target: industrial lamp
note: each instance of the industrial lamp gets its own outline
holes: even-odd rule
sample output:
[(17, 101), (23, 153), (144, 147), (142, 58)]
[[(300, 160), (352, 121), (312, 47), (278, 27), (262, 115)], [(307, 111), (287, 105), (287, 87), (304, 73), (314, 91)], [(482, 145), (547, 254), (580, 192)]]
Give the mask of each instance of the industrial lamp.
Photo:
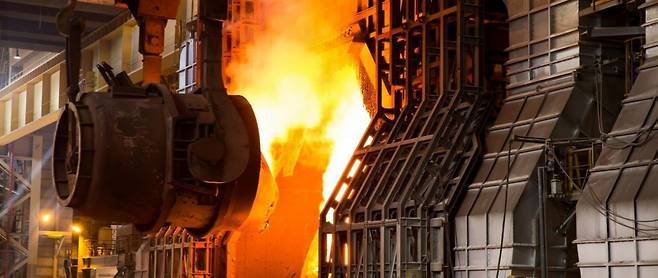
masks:
[(49, 223), (52, 218), (52, 215), (49, 213), (43, 213), (40, 218), (41, 222), (45, 224)]
[(71, 226), (71, 230), (72, 232), (77, 234), (81, 233), (82, 229), (81, 225), (75, 224)]
[(12, 57), (17, 60), (21, 59), (21, 57), (19, 53), (19, 50), (17, 49), (15, 49), (15, 55)]

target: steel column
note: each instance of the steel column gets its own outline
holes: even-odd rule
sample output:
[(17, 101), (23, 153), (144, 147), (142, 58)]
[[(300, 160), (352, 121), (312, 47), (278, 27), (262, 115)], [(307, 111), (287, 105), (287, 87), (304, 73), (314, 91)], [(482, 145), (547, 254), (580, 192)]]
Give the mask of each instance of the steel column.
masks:
[(31, 189), (30, 196), (29, 232), (28, 243), (28, 277), (32, 277), (36, 276), (36, 266), (38, 265), (39, 249), (39, 232), (41, 204), (42, 167), (43, 143), (43, 138), (40, 136), (32, 136), (32, 156), (30, 174)]

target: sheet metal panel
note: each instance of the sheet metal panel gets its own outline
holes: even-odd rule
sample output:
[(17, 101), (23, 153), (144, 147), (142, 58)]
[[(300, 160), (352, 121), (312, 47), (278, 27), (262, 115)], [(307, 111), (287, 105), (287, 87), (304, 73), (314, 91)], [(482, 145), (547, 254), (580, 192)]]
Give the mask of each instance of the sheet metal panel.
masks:
[[(579, 34), (578, 27), (589, 22), (579, 22), (579, 1), (544, 1), (511, 0), (506, 1), (509, 13), (509, 58), (506, 67), (509, 84), (505, 102), (494, 124), (489, 130), (485, 143), (487, 152), (455, 217), (455, 252), (457, 277), (495, 277), (499, 267), (498, 277), (539, 275), (538, 228), (537, 167), (544, 165), (544, 150), (541, 145), (515, 142), (510, 145), (510, 140), (516, 135), (546, 138), (562, 138), (596, 136), (591, 117), (594, 110), (593, 88), (593, 74), (581, 69), (593, 63), (594, 57), (591, 53), (618, 54), (615, 50), (604, 45), (588, 43)], [(567, 244), (574, 238), (547, 230), (549, 277), (569, 277), (573, 274), (574, 248)], [(567, 207), (557, 202), (547, 201), (547, 227), (556, 227), (568, 214)], [(621, 83), (619, 76), (606, 76), (604, 84), (613, 90), (619, 87), (616, 83)], [(504, 194), (507, 183), (507, 211), (505, 215), (505, 230), (502, 231)], [(615, 108), (611, 105), (609, 114), (614, 114)], [(498, 267), (498, 253), (503, 254)], [(501, 232), (505, 235), (501, 244)], [(508, 155), (511, 159), (508, 168)]]
[[(658, 117), (658, 61), (658, 6), (656, 1), (647, 1), (641, 8), (645, 8), (646, 22), (644, 26), (646, 43), (644, 47), (647, 59), (621, 109), (599, 158), (586, 185), (586, 189), (577, 207), (577, 238), (580, 272), (582, 277), (655, 277), (658, 273), (658, 213), (658, 168), (656, 156), (658, 152), (658, 139), (655, 135), (655, 124)], [(626, 141), (635, 141), (631, 145)]]
[[(656, 135), (655, 124), (658, 117), (658, 70), (655, 57), (647, 61), (628, 97), (623, 103), (623, 107), (605, 144), (601, 155), (593, 169), (577, 208), (577, 238), (580, 270), (582, 277), (653, 277), (658, 274), (658, 201), (658, 139)], [(636, 141), (630, 144), (621, 141)]]

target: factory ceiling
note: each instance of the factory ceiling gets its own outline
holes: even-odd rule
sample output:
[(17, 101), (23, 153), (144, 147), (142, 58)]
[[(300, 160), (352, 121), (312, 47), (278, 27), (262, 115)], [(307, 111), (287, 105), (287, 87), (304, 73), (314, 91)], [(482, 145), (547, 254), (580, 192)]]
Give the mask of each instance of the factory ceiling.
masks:
[[(65, 41), (63, 37), (59, 35), (56, 26), (56, 17), (58, 10), (68, 2), (67, 0), (0, 0), (0, 47), (6, 47), (41, 51), (58, 52), (63, 50), (65, 45)], [(98, 3), (92, 3), (92, 1), (78, 3), (76, 9), (86, 22), (86, 33), (93, 31), (121, 13), (122, 9), (96, 1)]]

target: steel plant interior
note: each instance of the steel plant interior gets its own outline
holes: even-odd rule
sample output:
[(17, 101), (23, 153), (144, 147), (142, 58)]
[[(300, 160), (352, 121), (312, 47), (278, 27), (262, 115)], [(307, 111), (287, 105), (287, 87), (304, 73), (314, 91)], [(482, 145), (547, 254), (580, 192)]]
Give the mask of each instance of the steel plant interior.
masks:
[[(642, 24), (644, 8), (650, 23), (654, 2), (630, 1), (400, 1), (360, 3), (358, 16), (377, 67), (378, 111), (321, 217), (320, 277), (650, 277), (658, 275), (658, 254), (655, 250), (657, 211), (651, 203), (657, 198), (653, 176), (657, 144), (653, 137), (656, 120), (650, 33), (634, 27)], [(646, 61), (642, 63), (639, 46), (646, 38)], [(481, 104), (483, 98), (491, 104), (503, 103), (492, 111)], [(500, 41), (508, 33), (509, 43)], [(503, 67), (507, 84), (501, 79)]]
[[(175, 74), (177, 88), (170, 88), (162, 76), (165, 24), (179, 17), (176, 5), (163, 0), (119, 0), (108, 3), (129, 9), (139, 29), (139, 50), (144, 56), (141, 84), (134, 84), (129, 74), (99, 61), (98, 71), (108, 84), (106, 92), (81, 93), (77, 72), (89, 72), (82, 49), (100, 37), (98, 31), (85, 30), (82, 19), (97, 24), (89, 3), (67, 9), (49, 25), (67, 35), (66, 63), (56, 81), (69, 84), (58, 96), (66, 104), (56, 126), (46, 126), (0, 147), (0, 196), (3, 200), (0, 267), (3, 277), (41, 277), (29, 261), (44, 236), (54, 240), (53, 277), (57, 277), (57, 255), (65, 243), (71, 250), (63, 267), (69, 275), (92, 275), (95, 265), (113, 265), (118, 277), (305, 277), (309, 250), (317, 247), (317, 276), (324, 278), (355, 277), (449, 277), (460, 278), (501, 277), (658, 277), (658, 82), (658, 0), (354, 0), (354, 18), (342, 38), (356, 57), (366, 106), (371, 110), (371, 121), (325, 206), (317, 213), (324, 170), (297, 164), (291, 177), (274, 176), (261, 154), (258, 129), (253, 109), (243, 97), (227, 95), (221, 73), (229, 59), (238, 59), (239, 34), (253, 32), (256, 24), (242, 12), (258, 13), (259, 0), (188, 0), (184, 27)], [(39, 234), (39, 198), (27, 199), (37, 193), (54, 195), (73, 212), (56, 214), (70, 222), (84, 222), (86, 231), (75, 237), (52, 231)], [(55, 45), (14, 35), (12, 18), (0, 11), (0, 46), (60, 49)], [(0, 142), (17, 131), (11, 121), (13, 111), (0, 106), (9, 123)], [(113, 6), (102, 20), (128, 20), (129, 16)], [(0, 0), (10, 11), (29, 12), (20, 1)], [(5, 90), (22, 85), (18, 77)], [(40, 193), (42, 180), (53, 184)], [(48, 16), (54, 7), (44, 7)]]

